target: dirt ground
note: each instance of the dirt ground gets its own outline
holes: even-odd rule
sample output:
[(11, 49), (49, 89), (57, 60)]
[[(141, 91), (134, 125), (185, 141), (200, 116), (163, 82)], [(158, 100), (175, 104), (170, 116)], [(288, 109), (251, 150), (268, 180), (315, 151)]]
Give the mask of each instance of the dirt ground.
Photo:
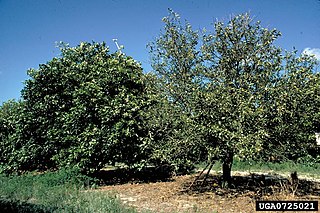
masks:
[[(295, 183), (289, 178), (274, 175), (262, 174), (250, 174), (234, 172), (231, 186), (225, 188), (220, 174), (210, 174), (204, 182), (204, 175), (191, 185), (191, 184), (199, 174), (176, 176), (165, 180), (141, 179), (128, 175), (123, 179), (125, 172), (116, 177), (111, 174), (103, 174), (112, 178), (105, 182), (105, 184), (97, 189), (105, 191), (109, 193), (115, 193), (118, 198), (125, 204), (136, 208), (140, 212), (149, 210), (153, 212), (210, 212), (229, 213), (233, 212), (242, 213), (246, 213), (255, 212), (255, 200), (309, 200), (320, 201), (320, 182), (300, 179)], [(156, 174), (152, 172), (148, 174), (142, 174), (142, 178), (147, 176), (145, 175)]]

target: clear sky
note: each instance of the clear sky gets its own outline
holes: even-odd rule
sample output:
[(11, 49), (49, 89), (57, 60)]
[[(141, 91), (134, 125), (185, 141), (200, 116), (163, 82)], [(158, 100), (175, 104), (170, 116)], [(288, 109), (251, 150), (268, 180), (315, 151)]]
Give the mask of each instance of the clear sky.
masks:
[(159, 34), (163, 26), (161, 19), (168, 14), (168, 8), (172, 8), (175, 12), (179, 13), (182, 19), (187, 19), (196, 30), (205, 27), (210, 30), (215, 19), (228, 21), (230, 16), (249, 11), (254, 18), (261, 21), (262, 26), (270, 28), (276, 28), (282, 32), (283, 36), (278, 40), (277, 44), (285, 49), (290, 50), (294, 47), (301, 52), (305, 50), (320, 55), (320, 0), (314, 0), (188, 0), (50, 0), (0, 0), (0, 104), (10, 99), (19, 99), (24, 80), (28, 79), (27, 72), (28, 68), (38, 68), (39, 64), (45, 63), (58, 55), (60, 50), (55, 47), (55, 42), (63, 41), (75, 47), (82, 41), (93, 41), (100, 42), (105, 41), (110, 47), (112, 52), (117, 50), (112, 38), (117, 38), (120, 45), (124, 45), (124, 52), (142, 63), (145, 72), (150, 71), (149, 55), (146, 48), (146, 44), (154, 40)]

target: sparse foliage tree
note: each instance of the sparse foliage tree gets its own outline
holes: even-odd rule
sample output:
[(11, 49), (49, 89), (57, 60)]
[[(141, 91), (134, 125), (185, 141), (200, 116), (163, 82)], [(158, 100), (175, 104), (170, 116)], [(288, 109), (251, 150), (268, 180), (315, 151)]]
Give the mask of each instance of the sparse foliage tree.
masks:
[[(275, 131), (272, 121), (277, 121), (279, 126), (285, 125), (285, 117), (280, 111), (281, 101), (297, 106), (293, 108), (286, 108), (286, 112), (293, 116), (291, 120), (297, 127), (302, 125), (297, 119), (304, 115), (295, 112), (309, 110), (305, 121), (311, 122), (315, 115), (315, 108), (303, 107), (315, 100), (315, 87), (314, 74), (315, 62), (309, 57), (304, 56), (296, 58), (291, 52), (283, 54), (283, 50), (275, 45), (274, 41), (282, 34), (275, 29), (263, 28), (259, 22), (255, 22), (247, 13), (233, 17), (227, 24), (218, 21), (214, 25), (214, 33), (202, 32), (202, 42), (198, 31), (194, 31), (189, 23), (182, 25), (178, 15), (171, 10), (169, 16), (164, 18), (165, 28), (156, 41), (150, 44), (150, 50), (154, 70), (163, 81), (163, 87), (169, 101), (181, 108), (196, 125), (198, 130), (198, 138), (206, 139), (201, 143), (207, 148), (207, 158), (218, 158), (222, 162), (223, 178), (229, 182), (231, 178), (231, 169), (233, 160), (235, 156), (241, 159), (257, 159), (270, 150), (279, 147), (280, 132)], [(291, 76), (290, 86), (299, 85), (293, 92), (294, 96), (286, 97), (283, 84), (287, 76)], [(296, 129), (282, 134), (289, 133), (288, 138), (294, 137), (296, 142), (302, 139), (305, 146), (298, 146), (301, 153), (310, 142), (298, 137), (293, 133)], [(309, 137), (312, 130), (305, 132), (301, 129), (299, 134)], [(288, 139), (284, 147), (292, 149), (292, 141)], [(310, 96), (302, 99), (305, 91), (309, 91)], [(287, 155), (282, 148), (281, 156)], [(194, 134), (194, 130), (188, 134)], [(305, 102), (309, 97), (310, 101)]]
[(148, 89), (149, 93), (152, 94), (154, 102), (147, 111), (146, 120), (147, 129), (152, 143), (149, 144), (152, 153), (148, 161), (155, 165), (168, 165), (173, 166), (174, 172), (179, 173), (183, 173), (191, 171), (194, 167), (195, 162), (201, 162), (206, 159), (202, 159), (203, 155), (200, 154), (206, 151), (205, 147), (200, 142), (201, 138), (197, 138), (198, 134), (189, 134), (193, 128), (195, 130), (194, 123), (181, 108), (167, 99), (166, 90), (163, 86), (163, 82), (153, 74), (148, 74), (147, 76), (149, 84)]

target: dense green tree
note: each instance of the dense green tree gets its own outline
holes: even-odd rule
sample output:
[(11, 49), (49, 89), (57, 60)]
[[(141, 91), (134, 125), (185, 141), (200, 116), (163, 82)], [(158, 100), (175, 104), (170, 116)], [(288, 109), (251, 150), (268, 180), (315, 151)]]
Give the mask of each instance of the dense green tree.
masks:
[(23, 101), (18, 101), (10, 100), (3, 103), (0, 107), (0, 173), (4, 171), (13, 170), (16, 168), (16, 161), (18, 154), (17, 150), (21, 147), (20, 133), (22, 132), (21, 120), (23, 111)]
[[(149, 104), (141, 66), (134, 59), (117, 52), (111, 55), (105, 43), (82, 43), (74, 48), (66, 45), (61, 45), (61, 56), (53, 59), (45, 64), (41, 64), (39, 69), (32, 69), (28, 71), (30, 78), (26, 82), (22, 94), (25, 104), (25, 113), (28, 118), (24, 122), (23, 138), (25, 142), (24, 148), (28, 154), (26, 161), (32, 165), (37, 165), (37, 169), (43, 169), (59, 167), (76, 167), (86, 172), (97, 171), (107, 163), (120, 162), (131, 165), (145, 158), (145, 147), (147, 143), (146, 134), (141, 115), (143, 111)], [(21, 169), (28, 169), (28, 165), (24, 164)]]
[[(310, 57), (303, 56), (298, 58), (290, 53), (283, 53), (282, 49), (276, 46), (274, 42), (281, 34), (277, 30), (263, 28), (259, 22), (254, 22), (248, 14), (239, 15), (234, 17), (226, 24), (218, 21), (214, 25), (214, 32), (210, 33), (203, 32), (202, 42), (199, 38), (199, 32), (193, 30), (189, 23), (182, 24), (178, 15), (171, 10), (169, 16), (164, 18), (165, 28), (156, 41), (150, 44), (150, 52), (152, 56), (152, 65), (159, 78), (163, 79), (163, 87), (169, 101), (178, 106), (196, 125), (198, 137), (205, 139), (202, 143), (207, 149), (208, 159), (217, 158), (222, 162), (223, 176), (226, 181), (230, 181), (232, 163), (235, 156), (242, 159), (256, 159), (262, 156), (263, 154), (279, 147), (280, 132), (274, 129), (275, 120), (280, 127), (286, 125), (286, 115), (281, 114), (282, 101), (296, 106), (296, 108), (286, 108), (286, 112), (294, 113), (299, 107), (299, 111), (309, 110), (305, 121), (310, 121), (314, 118), (316, 108), (304, 102), (307, 98), (309, 103), (316, 100), (316, 83), (311, 83), (314, 76), (315, 61)], [(281, 134), (288, 134), (285, 147), (290, 152), (297, 148), (289, 138), (293, 136), (298, 143), (297, 134), (289, 134), (299, 129), (302, 120), (298, 121), (296, 119), (301, 117), (302, 113), (296, 113), (291, 120), (297, 128), (289, 132), (285, 133), (285, 129), (280, 130)], [(291, 76), (289, 85), (300, 84), (299, 88), (290, 92), (291, 98), (287, 97), (284, 90), (285, 84), (281, 84), (288, 75)], [(305, 145), (299, 147), (299, 152), (304, 152), (303, 147), (309, 146), (311, 141), (302, 140)], [(311, 130), (305, 133), (301, 128), (298, 132), (305, 136), (310, 137)], [(309, 91), (310, 96), (302, 98), (305, 91)], [(284, 156), (283, 148), (279, 155)], [(188, 134), (194, 134), (194, 130)]]

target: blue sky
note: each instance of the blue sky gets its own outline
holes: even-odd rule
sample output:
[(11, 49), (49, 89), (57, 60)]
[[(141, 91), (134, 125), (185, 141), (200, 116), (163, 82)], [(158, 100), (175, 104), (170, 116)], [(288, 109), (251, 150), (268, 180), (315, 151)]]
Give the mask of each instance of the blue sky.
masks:
[(0, 0), (0, 104), (10, 99), (19, 99), (24, 80), (28, 79), (27, 72), (28, 68), (38, 68), (39, 64), (45, 63), (58, 55), (60, 50), (55, 47), (55, 42), (62, 41), (74, 46), (83, 41), (92, 41), (100, 42), (105, 41), (110, 47), (112, 51), (117, 51), (112, 39), (117, 38), (120, 45), (124, 45), (124, 52), (142, 63), (145, 72), (150, 71), (149, 55), (146, 48), (146, 44), (154, 40), (159, 34), (163, 26), (161, 19), (168, 14), (168, 8), (172, 8), (175, 12), (179, 13), (182, 19), (187, 19), (195, 29), (203, 28), (212, 29), (212, 24), (216, 19), (228, 21), (230, 15), (236, 15), (240, 13), (249, 12), (265, 27), (276, 28), (282, 32), (282, 36), (276, 43), (285, 49), (290, 50), (294, 47), (298, 50), (320, 55), (320, 1), (316, 0), (195, 0), (160, 0), (154, 1), (148, 0), (12, 0)]

